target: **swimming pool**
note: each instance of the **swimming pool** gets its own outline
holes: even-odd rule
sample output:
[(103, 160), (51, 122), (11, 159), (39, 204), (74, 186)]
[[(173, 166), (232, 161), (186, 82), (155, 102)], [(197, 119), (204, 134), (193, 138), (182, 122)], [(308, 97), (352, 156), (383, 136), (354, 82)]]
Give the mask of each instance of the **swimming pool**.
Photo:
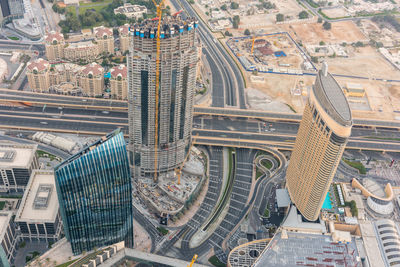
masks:
[(329, 190), (324, 201), (323, 206), (322, 204), (322, 209), (332, 210), (330, 209), (332, 209), (331, 198)]

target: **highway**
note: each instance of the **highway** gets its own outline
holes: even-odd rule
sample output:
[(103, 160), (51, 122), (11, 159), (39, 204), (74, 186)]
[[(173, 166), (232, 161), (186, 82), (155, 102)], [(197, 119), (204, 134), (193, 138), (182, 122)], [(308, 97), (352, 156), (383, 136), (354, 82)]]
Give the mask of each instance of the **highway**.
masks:
[[(0, 128), (37, 131), (63, 132), (85, 134), (103, 135), (119, 127), (128, 134), (126, 113), (118, 111), (79, 110), (79, 109), (47, 107), (42, 108), (26, 106), (14, 107), (0, 105)], [(194, 120), (193, 135), (199, 134), (196, 143), (201, 144), (211, 144), (225, 146), (251, 147), (269, 145), (278, 149), (291, 150), (294, 143), (298, 128), (298, 123), (292, 122), (277, 122), (271, 121), (267, 122), (251, 119), (240, 119), (212, 116), (197, 116)], [(395, 129), (380, 129), (353, 127), (352, 135), (347, 145), (347, 149), (354, 149), (399, 152), (400, 148), (400, 132)]]
[[(0, 104), (7, 105), (18, 103), (27, 106), (34, 106), (41, 107), (46, 106), (47, 109), (53, 107), (75, 109), (77, 114), (90, 115), (92, 110), (100, 112), (105, 111), (114, 112), (115, 117), (127, 118), (127, 101), (105, 99), (49, 94), (36, 93), (30, 92), (5, 89), (0, 89)], [(258, 119), (279, 122), (291, 122), (300, 123), (302, 116), (301, 114), (286, 113), (256, 110), (251, 110), (228, 107), (224, 108), (218, 107), (206, 107), (194, 106), (194, 117), (202, 116), (229, 117), (235, 119)], [(353, 119), (354, 126), (400, 129), (400, 121), (371, 120), (367, 119)]]
[(204, 48), (203, 50), (210, 65), (213, 76), (212, 101), (212, 107), (237, 106), (242, 109), (246, 109), (244, 94), (244, 82), (240, 70), (233, 59), (227, 52), (218, 40), (214, 37), (212, 33), (187, 1), (175, 0), (171, 0), (171, 2), (177, 10), (180, 10), (182, 6), (189, 16), (198, 18), (199, 23), (198, 32)]

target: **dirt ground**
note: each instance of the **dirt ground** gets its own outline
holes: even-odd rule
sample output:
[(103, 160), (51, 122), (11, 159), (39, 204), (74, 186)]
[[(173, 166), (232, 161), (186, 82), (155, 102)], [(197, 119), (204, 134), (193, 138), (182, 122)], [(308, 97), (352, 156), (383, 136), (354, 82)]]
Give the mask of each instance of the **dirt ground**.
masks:
[(332, 22), (332, 26), (331, 30), (324, 30), (321, 23), (297, 24), (289, 25), (285, 25), (288, 31), (294, 31), (296, 37), (304, 43), (309, 44), (318, 44), (321, 40), (328, 44), (340, 44), (344, 42), (351, 43), (359, 41), (364, 41), (368, 39), (364, 35), (355, 24), (351, 21)]
[(326, 15), (331, 18), (336, 18), (348, 16), (351, 15), (346, 11), (347, 10), (341, 7), (337, 7), (339, 8), (325, 9), (323, 9), (322, 12)]
[(400, 75), (400, 71), (395, 68), (387, 61), (384, 58), (380, 53), (373, 48), (368, 46), (369, 47), (359, 47), (361, 48), (350, 49), (349, 58), (325, 58), (325, 61), (329, 64), (329, 69), (332, 73), (369, 77), (373, 78), (394, 79), (399, 79)]

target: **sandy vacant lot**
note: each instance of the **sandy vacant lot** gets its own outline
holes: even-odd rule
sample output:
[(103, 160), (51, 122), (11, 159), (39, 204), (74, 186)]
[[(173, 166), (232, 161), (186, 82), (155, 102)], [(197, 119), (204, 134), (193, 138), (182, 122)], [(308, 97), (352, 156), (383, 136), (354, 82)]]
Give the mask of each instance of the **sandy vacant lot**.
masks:
[(341, 8), (337, 7), (339, 8), (322, 9), (323, 13), (327, 15), (328, 17), (332, 18), (336, 18), (348, 16), (350, 15), (346, 10), (346, 9), (339, 7)]
[(304, 43), (313, 44), (317, 44), (321, 41), (332, 44), (340, 44), (344, 42), (351, 43), (359, 41), (364, 41), (368, 39), (364, 35), (352, 21), (341, 21), (332, 23), (332, 30), (324, 30), (321, 23), (298, 24), (287, 26), (289, 31), (294, 31), (296, 37)]
[(369, 47), (356, 48), (353, 52), (349, 53), (349, 58), (327, 58), (325, 59), (328, 63), (330, 71), (336, 74), (342, 74), (359, 76), (375, 78), (392, 79), (399, 79), (400, 75), (400, 71), (395, 68), (387, 61), (383, 57), (380, 53), (373, 48), (368, 46)]

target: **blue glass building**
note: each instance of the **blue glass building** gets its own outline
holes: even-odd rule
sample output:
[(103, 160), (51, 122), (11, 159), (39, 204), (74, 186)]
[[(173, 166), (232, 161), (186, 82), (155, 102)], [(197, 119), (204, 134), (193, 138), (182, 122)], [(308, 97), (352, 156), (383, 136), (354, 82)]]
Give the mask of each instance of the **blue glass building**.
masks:
[(127, 247), (133, 247), (132, 208), (132, 188), (125, 140), (121, 131), (117, 130), (88, 146), (59, 165), (55, 169), (56, 186), (64, 229), (66, 237), (71, 244), (73, 253), (78, 255), (83, 251), (88, 251), (96, 247), (100, 247), (123, 241)]

